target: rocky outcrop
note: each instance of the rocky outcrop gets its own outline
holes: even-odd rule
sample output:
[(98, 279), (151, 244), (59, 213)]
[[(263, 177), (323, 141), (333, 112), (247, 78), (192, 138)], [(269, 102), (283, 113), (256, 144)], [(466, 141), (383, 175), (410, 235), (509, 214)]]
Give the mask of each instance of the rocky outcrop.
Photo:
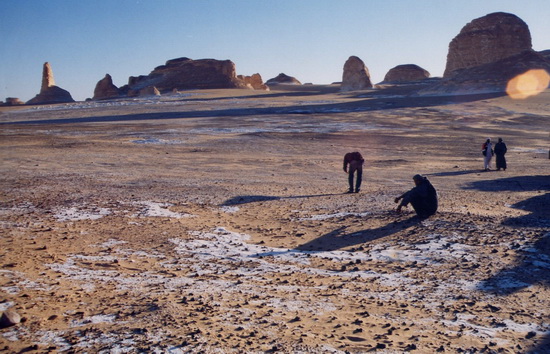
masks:
[(0, 105), (9, 106), (24, 105), (25, 103), (18, 98), (12, 97), (7, 97), (5, 102), (1, 104)]
[(532, 50), (532, 45), (530, 32), (526, 23), (516, 16), (508, 13), (499, 12), (497, 13), (492, 13), (472, 21), (462, 28), (459, 34), (450, 42), (445, 72), (443, 77), (452, 77), (458, 70), (466, 69), (499, 61), (512, 56), (517, 55), (523, 52)]
[(54, 81), (53, 72), (49, 63), (47, 61), (43, 67), (42, 81), (41, 90), (39, 94), (32, 99), (26, 102), (26, 104), (32, 105), (47, 104), (64, 103), (75, 102), (69, 92), (59, 87), (54, 85)]
[(199, 89), (238, 88), (246, 88), (245, 83), (236, 76), (235, 64), (229, 60), (202, 59), (198, 60), (194, 60), (187, 58), (180, 58), (167, 61), (165, 65), (160, 66), (154, 69), (149, 75), (145, 75), (129, 78), (128, 87), (122, 89), (137, 92), (148, 87), (156, 87), (161, 93), (170, 92), (176, 90)]
[(153, 96), (161, 96), (161, 94), (159, 90), (154, 86), (149, 86), (140, 90), (138, 96), (142, 97)]
[(351, 91), (367, 89), (373, 87), (370, 79), (370, 75), (368, 69), (365, 65), (363, 61), (359, 58), (355, 56), (350, 56), (344, 65), (343, 72), (343, 78), (341, 86), (341, 91)]
[(113, 84), (112, 77), (107, 73), (104, 78), (99, 81), (96, 85), (94, 92), (93, 100), (101, 100), (118, 98), (120, 95), (119, 89)]
[(277, 77), (269, 79), (266, 83), (268, 86), (271, 85), (277, 85), (281, 84), (290, 85), (301, 85), (301, 82), (294, 77), (289, 76), (283, 73), (280, 73)]
[(260, 74), (258, 73), (257, 73), (250, 76), (246, 76), (240, 75), (237, 77), (244, 82), (246, 86), (252, 89), (257, 90), (264, 90), (269, 91), (269, 87), (265, 84), (264, 83)]
[(417, 65), (411, 64), (406, 64), (402, 65), (399, 65), (389, 70), (387, 74), (385, 75), (384, 82), (402, 82), (417, 81), (426, 79), (430, 77), (430, 73), (424, 69)]
[(53, 72), (49, 63), (50, 62), (46, 62), (43, 66), (43, 72), (42, 79), (41, 92), (47, 90), (50, 86), (55, 86), (55, 82)]
[(508, 83), (513, 79), (531, 70), (536, 70), (543, 69), (550, 75), (550, 60), (535, 51), (527, 51), (495, 62), (457, 71), (451, 78), (445, 78), (437, 84), (419, 92), (420, 94), (441, 95), (461, 95), (481, 93), (506, 92)]

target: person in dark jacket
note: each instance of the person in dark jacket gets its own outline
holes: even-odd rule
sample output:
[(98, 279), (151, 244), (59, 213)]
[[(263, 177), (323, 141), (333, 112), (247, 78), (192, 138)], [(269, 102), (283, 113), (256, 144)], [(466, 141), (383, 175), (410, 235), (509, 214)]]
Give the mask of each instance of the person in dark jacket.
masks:
[(496, 156), (496, 167), (499, 172), (501, 168), (505, 171), (506, 171), (507, 165), (505, 155), (507, 151), (507, 147), (502, 138), (499, 138), (497, 143), (494, 148), (494, 152)]
[[(347, 193), (359, 193), (361, 185), (363, 169), (364, 159), (359, 152), (351, 152), (344, 155), (343, 168), (344, 172), (348, 173), (348, 177), (349, 189)], [(355, 189), (354, 186), (354, 176), (356, 173), (356, 178)], [(349, 171), (347, 170), (349, 165)]]
[(397, 212), (401, 212), (401, 208), (408, 205), (410, 203), (419, 217), (424, 219), (436, 213), (438, 206), (437, 192), (429, 180), (425, 177), (417, 174), (413, 178), (415, 185), (411, 190), (396, 198), (395, 199), (395, 203), (401, 202), (397, 208)]

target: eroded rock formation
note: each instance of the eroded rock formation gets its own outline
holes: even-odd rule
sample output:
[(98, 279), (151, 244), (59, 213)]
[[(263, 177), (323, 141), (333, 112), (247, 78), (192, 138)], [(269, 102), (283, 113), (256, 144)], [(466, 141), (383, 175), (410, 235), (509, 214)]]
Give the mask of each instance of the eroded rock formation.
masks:
[(104, 78), (99, 81), (96, 85), (94, 92), (93, 100), (101, 100), (117, 98), (121, 95), (120, 94), (119, 89), (113, 84), (112, 77), (107, 73)]
[(179, 58), (168, 60), (166, 64), (156, 68), (148, 75), (129, 78), (128, 87), (120, 89), (138, 92), (145, 88), (155, 86), (161, 93), (170, 92), (174, 90), (199, 89), (236, 88), (246, 88), (245, 83), (236, 76), (235, 64), (229, 60), (202, 59), (198, 60), (194, 60), (187, 58)]
[(367, 89), (373, 86), (370, 79), (370, 75), (368, 69), (364, 63), (361, 59), (355, 56), (350, 56), (344, 65), (343, 72), (343, 78), (341, 86), (341, 91), (351, 91)]
[(426, 79), (430, 77), (430, 73), (424, 69), (417, 65), (411, 64), (406, 64), (402, 65), (399, 65), (389, 70), (387, 74), (385, 75), (384, 82), (401, 82), (416, 81)]
[(50, 65), (47, 61), (43, 66), (42, 82), (41, 89), (40, 93), (32, 99), (26, 102), (26, 104), (34, 105), (35, 104), (47, 104), (64, 103), (75, 102), (69, 92), (55, 85), (53, 73)]
[(499, 61), (500, 60), (532, 50), (532, 45), (530, 32), (527, 24), (517, 16), (508, 13), (499, 12), (492, 13), (472, 21), (463, 27), (459, 34), (450, 42), (445, 72), (443, 77), (449, 77), (455, 74), (457, 70), (470, 68)]
[(260, 74), (258, 73), (257, 73), (250, 76), (246, 76), (240, 75), (237, 77), (242, 80), (247, 86), (248, 87), (255, 90), (265, 90), (269, 91), (269, 87), (265, 84), (264, 83)]
[(294, 77), (286, 75), (287, 74), (281, 73), (279, 75), (274, 78), (268, 80), (266, 83), (268, 86), (271, 85), (287, 84), (294, 85), (301, 85), (301, 82)]

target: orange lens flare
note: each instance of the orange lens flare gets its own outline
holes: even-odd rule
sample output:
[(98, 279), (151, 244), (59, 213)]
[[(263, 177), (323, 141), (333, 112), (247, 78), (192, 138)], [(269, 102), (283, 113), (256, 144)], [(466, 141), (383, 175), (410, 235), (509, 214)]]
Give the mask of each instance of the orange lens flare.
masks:
[(507, 84), (506, 91), (509, 96), (514, 99), (522, 99), (539, 94), (549, 87), (550, 80), (550, 76), (546, 70), (542, 69), (532, 69), (511, 79)]

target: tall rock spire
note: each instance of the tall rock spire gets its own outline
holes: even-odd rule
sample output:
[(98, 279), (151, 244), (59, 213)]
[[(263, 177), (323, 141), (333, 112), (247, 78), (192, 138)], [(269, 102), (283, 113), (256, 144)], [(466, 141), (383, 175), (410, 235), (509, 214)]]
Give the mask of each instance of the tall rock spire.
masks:
[(42, 82), (41, 91), (42, 92), (43, 92), (52, 86), (55, 86), (55, 82), (53, 72), (49, 63), (50, 62), (45, 62), (43, 66)]

